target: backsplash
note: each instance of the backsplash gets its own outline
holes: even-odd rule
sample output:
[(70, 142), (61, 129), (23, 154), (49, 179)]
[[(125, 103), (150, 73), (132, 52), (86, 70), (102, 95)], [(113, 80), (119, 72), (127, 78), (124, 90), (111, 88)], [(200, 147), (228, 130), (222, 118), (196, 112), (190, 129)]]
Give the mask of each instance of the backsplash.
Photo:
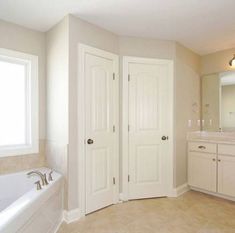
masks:
[(0, 174), (4, 174), (9, 173), (16, 172), (29, 169), (38, 167), (42, 167), (46, 165), (45, 152), (45, 140), (40, 140), (39, 143), (39, 154), (35, 154), (18, 156), (1, 157), (0, 160)]

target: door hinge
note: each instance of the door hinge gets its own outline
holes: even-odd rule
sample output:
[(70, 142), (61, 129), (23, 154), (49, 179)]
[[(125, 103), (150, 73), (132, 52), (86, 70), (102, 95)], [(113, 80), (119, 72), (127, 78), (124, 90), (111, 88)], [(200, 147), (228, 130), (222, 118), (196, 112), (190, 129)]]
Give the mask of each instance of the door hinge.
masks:
[(128, 175), (128, 182), (130, 182), (130, 175)]
[(115, 80), (115, 73), (113, 73), (113, 80)]
[(116, 182), (115, 177), (113, 177), (113, 183), (115, 186)]
[(130, 81), (130, 74), (128, 74), (128, 81)]
[(113, 132), (115, 132), (115, 126), (113, 126)]
[(130, 130), (130, 125), (128, 125), (128, 133)]

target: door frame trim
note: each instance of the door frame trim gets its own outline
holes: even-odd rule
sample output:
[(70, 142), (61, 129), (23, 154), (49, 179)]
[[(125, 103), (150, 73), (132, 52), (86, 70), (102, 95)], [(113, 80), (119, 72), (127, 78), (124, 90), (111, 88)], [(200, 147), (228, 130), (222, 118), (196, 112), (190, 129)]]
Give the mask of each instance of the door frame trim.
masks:
[(85, 74), (84, 76), (85, 54), (87, 53), (94, 54), (101, 57), (105, 57), (110, 59), (114, 61), (115, 83), (116, 81), (115, 90), (115, 106), (114, 121), (116, 128), (116, 144), (114, 149), (115, 153), (114, 159), (114, 163), (116, 182), (114, 189), (114, 203), (117, 203), (119, 200), (119, 112), (119, 56), (115, 54), (99, 49), (80, 43), (79, 42), (77, 51), (78, 57), (78, 65), (77, 86), (78, 90), (77, 97), (77, 116), (78, 124), (77, 134), (78, 142), (77, 140), (78, 149), (77, 147), (78, 155), (78, 170), (77, 174), (78, 186), (78, 203), (81, 215), (81, 216), (85, 216), (86, 208), (86, 173), (85, 166), (86, 168), (85, 147), (85, 141), (86, 137), (85, 132)]
[(128, 64), (131, 63), (160, 64), (159, 63), (167, 64), (169, 67), (169, 86), (168, 84), (169, 92), (169, 97), (170, 101), (169, 106), (169, 152), (167, 158), (168, 169), (167, 174), (167, 190), (166, 196), (172, 196), (174, 188), (174, 64), (173, 60), (167, 59), (160, 59), (146, 58), (138, 57), (124, 56), (123, 59), (122, 90), (122, 123), (121, 127), (122, 133), (121, 132), (122, 137), (121, 141), (122, 145), (122, 193), (122, 201), (129, 201), (129, 190), (128, 177), (129, 157), (128, 126), (128, 122), (129, 116), (128, 112), (129, 106), (129, 99), (128, 94), (129, 96), (128, 81)]

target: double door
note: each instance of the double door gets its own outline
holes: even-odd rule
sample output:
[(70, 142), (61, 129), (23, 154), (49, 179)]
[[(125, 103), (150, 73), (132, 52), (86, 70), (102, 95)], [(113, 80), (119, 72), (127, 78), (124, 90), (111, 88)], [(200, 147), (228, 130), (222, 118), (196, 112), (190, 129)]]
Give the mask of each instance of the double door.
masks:
[[(128, 191), (129, 199), (135, 199), (167, 196), (167, 190), (168, 169), (169, 149), (169, 137), (171, 117), (170, 108), (171, 103), (169, 85), (172, 73), (172, 62), (166, 60), (148, 59), (138, 59), (134, 62), (129, 62), (125, 69), (128, 70), (128, 96), (125, 100), (128, 104), (128, 132), (127, 143), (128, 149), (126, 165), (128, 172)], [(118, 119), (119, 113), (118, 88), (119, 84), (118, 75), (118, 58), (116, 55), (89, 47), (85, 47), (83, 58), (82, 68), (84, 77), (85, 107), (85, 127), (85, 151), (85, 215), (99, 209), (113, 204), (118, 201), (119, 191), (119, 170), (123, 170), (125, 166), (119, 166), (120, 160), (118, 134), (119, 130)]]

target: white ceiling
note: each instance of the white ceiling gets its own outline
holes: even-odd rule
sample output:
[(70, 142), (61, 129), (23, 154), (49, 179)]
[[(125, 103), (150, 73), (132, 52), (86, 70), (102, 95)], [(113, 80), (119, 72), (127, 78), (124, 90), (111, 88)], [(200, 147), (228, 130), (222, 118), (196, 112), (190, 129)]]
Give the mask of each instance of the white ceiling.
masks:
[(235, 18), (234, 14), (235, 6), (235, 0), (36, 0), (0, 0), (0, 18), (12, 22), (31, 28), (42, 31), (46, 31), (66, 15), (70, 13), (87, 21), (111, 31), (117, 34), (122, 35), (173, 40), (177, 41), (189, 48), (200, 54), (205, 54), (229, 48), (235, 47)]

